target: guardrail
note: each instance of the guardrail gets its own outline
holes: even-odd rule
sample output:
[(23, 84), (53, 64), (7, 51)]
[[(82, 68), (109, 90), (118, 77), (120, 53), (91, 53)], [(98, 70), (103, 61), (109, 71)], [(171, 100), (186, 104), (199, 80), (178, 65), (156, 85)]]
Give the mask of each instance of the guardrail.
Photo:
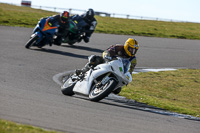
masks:
[[(103, 12), (95, 11), (96, 13), (96, 15), (109, 17), (122, 18), (131, 19), (146, 20), (164, 21), (175, 22), (183, 22), (188, 23), (186, 22), (195, 23), (199, 23), (197, 22), (184, 21), (171, 19), (157, 18), (151, 17), (141, 16), (137, 16), (126, 14), (111, 13)], [(52, 11), (57, 12), (63, 12), (61, 11), (66, 10), (70, 12), (70, 14), (81, 14), (86, 12), (86, 10), (77, 9), (71, 8), (63, 8), (53, 7), (43, 6), (31, 5), (31, 8), (34, 8), (39, 9)], [(20, 6), (22, 5), (16, 4), (10, 3), (14, 5)]]
[[(163, 21), (176, 22), (184, 22), (186, 23), (190, 21), (184, 21), (171, 19), (157, 18), (151, 17), (141, 16), (137, 16), (126, 14), (111, 13), (103, 12), (95, 11), (96, 15), (110, 17), (121, 18), (132, 19), (147, 20)], [(34, 5), (30, 7), (34, 8), (47, 10), (45, 9), (47, 9), (51, 11), (58, 12), (63, 12), (61, 11), (66, 10), (70, 12), (70, 14), (81, 14), (86, 12), (86, 10), (77, 9), (69, 8), (60, 8), (54, 7), (38, 6)], [(196, 23), (195, 21), (194, 23)]]

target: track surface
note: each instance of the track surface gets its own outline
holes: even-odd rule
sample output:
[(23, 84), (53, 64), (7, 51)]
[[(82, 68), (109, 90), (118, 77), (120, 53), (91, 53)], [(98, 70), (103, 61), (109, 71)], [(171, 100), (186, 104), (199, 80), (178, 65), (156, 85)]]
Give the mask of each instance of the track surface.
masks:
[[(53, 76), (61, 72), (68, 71), (83, 67), (87, 61), (87, 56), (94, 54), (101, 55), (102, 51), (110, 45), (118, 43), (123, 43), (130, 36), (101, 34), (93, 34), (90, 43), (86, 44), (82, 42), (72, 47), (67, 45), (63, 46), (54, 46), (50, 47), (46, 46), (42, 50), (37, 48), (30, 50), (24, 48), (24, 45), (28, 40), (33, 29), (28, 28), (10, 27), (0, 26), (0, 98), (0, 118), (22, 123), (66, 132), (81, 133), (134, 133), (132, 132), (142, 133), (199, 133), (200, 129), (200, 122), (177, 118), (175, 117), (157, 114), (137, 109), (137, 105), (132, 106), (128, 104), (124, 104), (107, 100), (105, 99), (98, 103), (88, 101), (87, 98), (76, 96), (72, 97), (68, 97), (61, 94), (60, 87), (52, 79)], [(134, 37), (140, 42), (140, 49), (137, 55), (138, 59), (138, 63), (137, 67), (166, 68), (166, 67), (175, 68), (200, 68), (200, 40), (168, 39), (160, 38), (140, 37)]]

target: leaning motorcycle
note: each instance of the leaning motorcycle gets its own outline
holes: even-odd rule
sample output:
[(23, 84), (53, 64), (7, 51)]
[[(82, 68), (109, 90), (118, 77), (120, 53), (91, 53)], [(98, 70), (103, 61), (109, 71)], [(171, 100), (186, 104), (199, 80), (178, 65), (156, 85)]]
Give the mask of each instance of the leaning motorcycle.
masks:
[(80, 42), (85, 35), (86, 31), (84, 28), (86, 25), (87, 27), (87, 23), (77, 15), (74, 16), (74, 17), (69, 20), (70, 27), (68, 33), (62, 40), (63, 43), (69, 43), (67, 44), (72, 45), (78, 42)]
[(58, 31), (58, 24), (56, 23), (50, 23), (50, 20), (53, 18), (51, 17), (47, 18), (42, 18), (38, 23), (34, 29), (30, 39), (29, 40), (26, 44), (25, 47), (28, 49), (33, 46), (35, 46), (41, 48), (46, 45), (49, 44), (51, 47), (53, 40), (53, 39), (55, 35)]
[(98, 102), (99, 101), (106, 97), (120, 87), (126, 85), (132, 81), (132, 77), (129, 71), (130, 65), (131, 64), (129, 60), (117, 57), (117, 59), (112, 61), (97, 65), (96, 67), (92, 68), (84, 74), (76, 75), (77, 74), (72, 74), (64, 83), (61, 87), (61, 92), (65, 95), (71, 96), (75, 94), (79, 94), (87, 96), (92, 101)]

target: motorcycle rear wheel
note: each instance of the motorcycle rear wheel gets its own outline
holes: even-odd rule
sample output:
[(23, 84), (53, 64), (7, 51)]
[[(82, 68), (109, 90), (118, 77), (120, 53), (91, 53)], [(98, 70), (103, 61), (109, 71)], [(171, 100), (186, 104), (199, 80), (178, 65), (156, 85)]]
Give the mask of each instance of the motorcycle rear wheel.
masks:
[(36, 34), (26, 43), (25, 48), (29, 49), (29, 48), (35, 44), (37, 39), (38, 39), (38, 36)]
[(61, 88), (62, 93), (65, 95), (71, 96), (75, 94), (73, 91), (73, 87), (75, 86), (76, 82), (73, 82), (71, 78), (71, 77), (68, 79), (67, 80)]
[(89, 99), (92, 101), (98, 102), (99, 101), (108, 96), (113, 90), (117, 84), (117, 81), (113, 79), (110, 79), (103, 87), (103, 89), (101, 89), (97, 88), (97, 87), (96, 83), (95, 86), (94, 84), (91, 91), (89, 95)]

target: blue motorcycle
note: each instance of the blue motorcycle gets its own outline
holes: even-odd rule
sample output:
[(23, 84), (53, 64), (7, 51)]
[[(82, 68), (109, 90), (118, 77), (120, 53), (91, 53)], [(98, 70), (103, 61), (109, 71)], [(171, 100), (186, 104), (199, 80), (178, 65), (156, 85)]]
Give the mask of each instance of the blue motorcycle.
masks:
[(35, 46), (41, 48), (46, 45), (49, 44), (51, 46), (53, 42), (54, 35), (58, 32), (58, 24), (56, 23), (51, 23), (51, 21), (52, 17), (47, 17), (49, 18), (42, 18), (38, 23), (35, 28), (34, 27), (33, 34), (32, 33), (31, 37), (27, 43), (26, 42), (25, 48), (29, 49), (30, 47)]

